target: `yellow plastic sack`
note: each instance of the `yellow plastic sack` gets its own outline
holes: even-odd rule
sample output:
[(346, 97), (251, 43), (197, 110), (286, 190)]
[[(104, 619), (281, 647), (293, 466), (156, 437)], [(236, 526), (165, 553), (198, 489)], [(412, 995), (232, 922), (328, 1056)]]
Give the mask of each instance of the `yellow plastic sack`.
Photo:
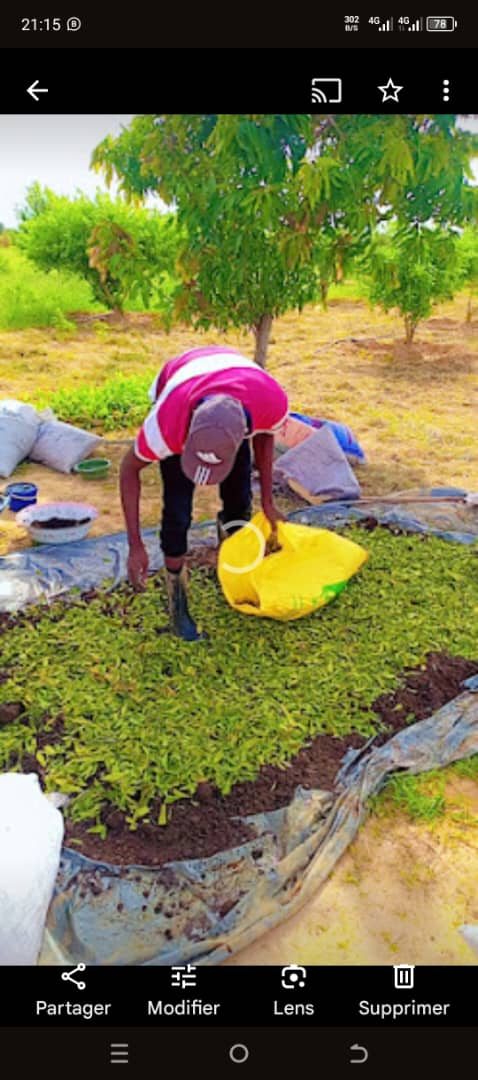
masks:
[(297, 619), (314, 611), (335, 597), (368, 558), (368, 554), (361, 546), (330, 531), (312, 527), (278, 522), (279, 551), (266, 555), (264, 548), (271, 535), (271, 526), (263, 513), (257, 513), (249, 524), (223, 542), (219, 552), (218, 575), (226, 599), (235, 609), (246, 613), (283, 620)]

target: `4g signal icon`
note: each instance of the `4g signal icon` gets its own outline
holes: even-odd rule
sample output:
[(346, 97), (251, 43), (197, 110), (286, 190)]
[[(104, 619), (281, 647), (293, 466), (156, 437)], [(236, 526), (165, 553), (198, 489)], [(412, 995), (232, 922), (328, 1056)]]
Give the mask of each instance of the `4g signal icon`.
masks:
[(336, 78), (313, 78), (311, 84), (311, 100), (313, 104), (330, 104), (341, 103), (342, 99), (342, 79)]

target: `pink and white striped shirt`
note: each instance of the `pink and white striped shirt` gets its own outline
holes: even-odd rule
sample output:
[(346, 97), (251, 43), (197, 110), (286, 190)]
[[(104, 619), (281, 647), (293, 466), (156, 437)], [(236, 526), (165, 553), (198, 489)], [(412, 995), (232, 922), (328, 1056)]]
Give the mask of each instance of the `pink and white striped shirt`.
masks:
[(204, 397), (216, 394), (227, 394), (240, 401), (249, 414), (251, 427), (250, 436), (260, 433), (272, 433), (284, 423), (288, 413), (288, 401), (285, 392), (276, 380), (253, 361), (231, 348), (215, 347), (196, 348), (170, 360), (163, 367), (150, 388), (149, 395), (154, 404), (138, 433), (134, 449), (136, 456), (145, 461), (155, 461), (183, 451), (193, 410)]

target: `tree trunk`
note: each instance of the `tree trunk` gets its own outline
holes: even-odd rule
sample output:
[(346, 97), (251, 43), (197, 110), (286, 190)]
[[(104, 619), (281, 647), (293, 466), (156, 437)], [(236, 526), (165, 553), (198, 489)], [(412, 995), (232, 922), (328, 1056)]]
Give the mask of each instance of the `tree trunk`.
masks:
[(417, 324), (412, 320), (410, 316), (405, 316), (405, 327), (406, 335), (405, 340), (407, 345), (410, 345), (412, 343)]
[(472, 293), (470, 292), (468, 299), (467, 310), (466, 321), (467, 323), (471, 323), (472, 319)]
[(344, 259), (343, 252), (339, 249), (337, 253), (336, 278), (337, 282), (340, 283), (344, 280)]
[(269, 314), (264, 314), (253, 328), (255, 336), (256, 345), (254, 359), (262, 368), (266, 368), (266, 358), (270, 332), (273, 320), (273, 316)]

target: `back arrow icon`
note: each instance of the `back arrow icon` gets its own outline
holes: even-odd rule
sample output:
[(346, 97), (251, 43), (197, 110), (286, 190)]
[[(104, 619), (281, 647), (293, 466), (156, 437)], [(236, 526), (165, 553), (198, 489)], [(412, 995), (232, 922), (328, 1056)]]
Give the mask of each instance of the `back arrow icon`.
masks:
[(27, 92), (36, 101), (40, 100), (38, 99), (37, 94), (48, 92), (48, 88), (40, 88), (38, 84), (39, 80), (38, 79), (27, 88)]
[(350, 1063), (365, 1063), (368, 1058), (368, 1052), (366, 1048), (358, 1044), (353, 1044), (349, 1049), (355, 1052), (361, 1056), (350, 1057)]

